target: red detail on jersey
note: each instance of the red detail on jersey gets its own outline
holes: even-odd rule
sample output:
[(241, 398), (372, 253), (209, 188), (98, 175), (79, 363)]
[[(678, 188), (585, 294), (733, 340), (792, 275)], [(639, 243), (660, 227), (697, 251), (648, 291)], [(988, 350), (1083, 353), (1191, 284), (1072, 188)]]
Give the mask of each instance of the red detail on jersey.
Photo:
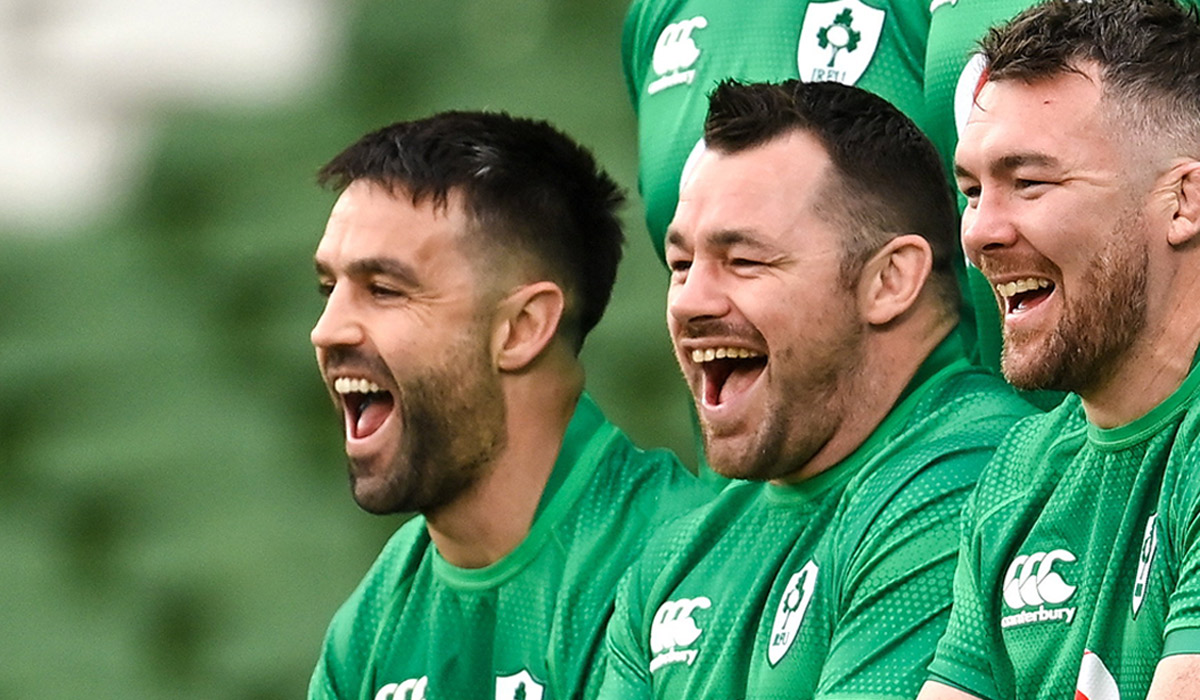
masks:
[(1115, 679), (1106, 667), (1100, 657), (1093, 652), (1085, 649), (1081, 663), (1074, 700), (1120, 700), (1120, 693)]

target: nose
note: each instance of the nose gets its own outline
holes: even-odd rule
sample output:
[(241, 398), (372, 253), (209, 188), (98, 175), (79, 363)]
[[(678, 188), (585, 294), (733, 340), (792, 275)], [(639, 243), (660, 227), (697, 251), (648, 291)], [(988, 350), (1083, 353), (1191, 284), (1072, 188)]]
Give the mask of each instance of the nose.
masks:
[(961, 235), (963, 250), (977, 267), (982, 256), (1014, 245), (1018, 237), (1007, 206), (1001, 197), (990, 194), (985, 191), (981, 193), (977, 201), (967, 207), (963, 213), (961, 225)]
[(675, 322), (682, 324), (705, 318), (721, 318), (729, 313), (729, 299), (723, 287), (721, 274), (716, 264), (707, 262), (694, 262), (682, 281), (672, 281), (668, 294), (668, 313)]
[(325, 307), (310, 334), (311, 343), (318, 349), (326, 349), (337, 346), (353, 346), (363, 343), (365, 339), (364, 330), (360, 322), (355, 316), (348, 291), (343, 293), (336, 285), (326, 299)]

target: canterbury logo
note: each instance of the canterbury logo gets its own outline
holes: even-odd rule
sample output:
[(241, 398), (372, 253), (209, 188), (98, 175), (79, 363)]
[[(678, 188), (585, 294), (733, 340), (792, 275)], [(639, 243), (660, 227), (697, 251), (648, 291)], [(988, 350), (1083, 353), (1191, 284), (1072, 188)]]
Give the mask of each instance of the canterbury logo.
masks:
[[(1064, 548), (1051, 551), (1019, 556), (1012, 561), (1006, 573), (1002, 593), (1006, 606), (1021, 612), (1001, 618), (1001, 626), (1006, 628), (1036, 622), (1055, 620), (1065, 620), (1069, 624), (1075, 616), (1076, 608), (1056, 608), (1046, 609), (1046, 605), (1058, 605), (1070, 599), (1076, 591), (1076, 586), (1070, 585), (1053, 568), (1058, 563), (1073, 563), (1077, 558)], [(1022, 610), (1029, 607), (1038, 608), (1033, 611)]]
[(687, 70), (696, 62), (700, 55), (700, 51), (691, 36), (693, 31), (707, 27), (707, 20), (702, 15), (667, 25), (657, 40), (652, 59), (653, 70), (660, 77), (648, 86), (647, 92), (652, 95), (671, 86), (693, 82), (695, 75), (695, 70)]
[(374, 697), (374, 700), (426, 700), (425, 692), (428, 682), (428, 676), (413, 679), (409, 679), (401, 683), (390, 683), (383, 686)]
[(1009, 608), (1018, 609), (1028, 606), (1038, 606), (1047, 603), (1055, 604), (1065, 602), (1074, 594), (1076, 587), (1067, 584), (1060, 575), (1053, 571), (1053, 567), (1058, 561), (1075, 562), (1077, 557), (1065, 549), (1057, 549), (1047, 553), (1037, 553), (1027, 556), (1019, 556), (1013, 560), (1008, 569), (1003, 590), (1004, 599)]
[(711, 608), (711, 599), (702, 596), (696, 598), (665, 602), (658, 609), (652, 622), (650, 638), (650, 645), (653, 656), (649, 668), (651, 672), (664, 665), (681, 662), (690, 665), (694, 662), (698, 651), (694, 649), (679, 649), (691, 645), (700, 637), (703, 631), (696, 623), (692, 616), (696, 610), (705, 610)]

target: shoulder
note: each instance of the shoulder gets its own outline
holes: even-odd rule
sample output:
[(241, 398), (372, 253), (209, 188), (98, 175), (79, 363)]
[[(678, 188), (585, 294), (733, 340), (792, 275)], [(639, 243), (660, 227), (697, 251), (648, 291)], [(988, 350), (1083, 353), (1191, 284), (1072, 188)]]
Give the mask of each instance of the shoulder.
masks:
[(914, 412), (914, 421), (922, 423), (926, 427), (932, 427), (941, 423), (965, 435), (974, 435), (979, 440), (996, 444), (1003, 435), (996, 436), (994, 431), (980, 430), (988, 427), (997, 428), (1005, 432), (1020, 420), (1038, 413), (1037, 409), (1020, 397), (1014, 389), (1000, 378), (985, 370), (975, 367), (968, 367), (946, 374), (928, 393)]
[(328, 628), (321, 657), (314, 675), (313, 688), (318, 690), (328, 684), (353, 684), (362, 666), (369, 657), (380, 626), (384, 624), (387, 609), (395, 599), (407, 590), (429, 548), (429, 539), (423, 518), (418, 516), (405, 523), (389, 540), (359, 584), (335, 614)]
[(712, 491), (687, 470), (673, 453), (664, 449), (645, 450), (637, 447), (622, 432), (611, 442), (592, 479), (592, 484), (583, 497), (597, 508), (612, 513), (622, 520), (633, 519), (648, 523), (662, 523), (711, 500)]
[(943, 521), (957, 519), (962, 506), (1007, 433), (1018, 423), (1036, 414), (1036, 410), (1022, 399), (1004, 382), (987, 372), (972, 368), (942, 375), (919, 400), (906, 422), (871, 459), (871, 463), (858, 474), (840, 509), (840, 525), (846, 529), (846, 541), (857, 542), (870, 531), (880, 532), (880, 524), (920, 520)]
[(759, 502), (764, 485), (756, 482), (734, 481), (703, 505), (690, 509), (663, 523), (649, 539), (631, 577), (637, 579), (637, 586), (643, 590), (653, 589), (672, 590), (679, 579), (710, 561), (722, 565), (721, 558), (708, 556), (720, 543)]
[(362, 609), (370, 609), (382, 600), (390, 599), (396, 589), (406, 586), (419, 569), (422, 561), (429, 553), (431, 542), (423, 516), (415, 516), (406, 522), (389, 539), (356, 588), (335, 617), (335, 625), (340, 620), (347, 623), (359, 616)]
[(661, 33), (676, 15), (684, 0), (633, 0), (625, 16), (622, 32), (622, 55), (627, 81), (644, 74), (652, 58), (655, 45)]

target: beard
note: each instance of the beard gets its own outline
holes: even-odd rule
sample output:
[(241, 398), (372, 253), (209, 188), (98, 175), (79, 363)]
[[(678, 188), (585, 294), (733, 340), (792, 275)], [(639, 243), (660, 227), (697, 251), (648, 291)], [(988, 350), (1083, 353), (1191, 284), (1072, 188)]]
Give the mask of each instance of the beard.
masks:
[[(826, 331), (773, 353), (760, 380), (766, 382), (761, 418), (750, 434), (724, 436), (715, 434), (712, 428), (700, 421), (706, 457), (713, 470), (728, 478), (762, 481), (794, 478), (831, 439), (845, 419), (847, 404), (864, 398), (849, 391), (862, 363), (864, 330), (858, 325), (852, 297), (847, 295), (844, 299), (830, 300), (828, 305), (837, 308), (823, 325)], [(731, 330), (724, 335), (740, 338), (737, 330)]]
[(427, 515), (440, 509), (471, 489), (488, 470), (506, 443), (506, 410), (499, 382), (488, 361), (485, 330), (475, 329), (465, 333), (467, 340), (446, 352), (447, 362), (398, 383), (397, 400), (403, 424), (400, 445), (379, 481), (368, 488), (361, 488), (356, 474), (371, 474), (371, 467), (356, 465), (352, 458), (349, 471), (354, 499), (362, 509), (375, 514), (420, 512)]
[(1113, 229), (1107, 244), (1094, 258), (1082, 277), (1079, 291), (1071, 296), (1064, 294), (1062, 318), (1049, 334), (1039, 338), (1037, 334), (1005, 331), (1002, 358), (1002, 371), (1006, 379), (1017, 388), (1029, 390), (1045, 389), (1083, 393), (1104, 381), (1146, 325), (1148, 253), (1146, 244), (1136, 233), (1144, 228), (1141, 212), (1124, 215)]

